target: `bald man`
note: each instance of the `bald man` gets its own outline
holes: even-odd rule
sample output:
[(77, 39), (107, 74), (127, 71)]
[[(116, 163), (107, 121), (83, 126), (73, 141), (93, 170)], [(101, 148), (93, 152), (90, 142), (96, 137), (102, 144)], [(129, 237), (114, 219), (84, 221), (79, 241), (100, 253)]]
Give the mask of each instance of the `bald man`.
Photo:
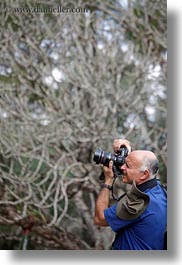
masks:
[(109, 204), (110, 192), (114, 176), (112, 168), (113, 165), (111, 160), (108, 167), (103, 166), (103, 170), (105, 177), (105, 182), (98, 196), (96, 203), (95, 216), (94, 220), (96, 225), (101, 226), (110, 226), (112, 230), (116, 233), (115, 239), (112, 245), (113, 250), (164, 250), (164, 236), (167, 224), (167, 199), (165, 193), (156, 177), (158, 170), (159, 164), (155, 154), (153, 152), (145, 150), (136, 150), (131, 152), (131, 148), (130, 143), (126, 140), (120, 139), (116, 139), (113, 144), (113, 148), (116, 153), (122, 144), (128, 148), (129, 153), (125, 160), (125, 164), (121, 166), (123, 183), (131, 184), (131, 188), (117, 203), (110, 207)]

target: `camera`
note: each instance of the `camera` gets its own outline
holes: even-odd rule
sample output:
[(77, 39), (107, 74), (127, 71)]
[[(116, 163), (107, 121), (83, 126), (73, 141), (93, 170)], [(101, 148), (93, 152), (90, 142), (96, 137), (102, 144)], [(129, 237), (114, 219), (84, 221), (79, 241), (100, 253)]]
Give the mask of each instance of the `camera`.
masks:
[(125, 163), (125, 158), (127, 157), (128, 153), (128, 148), (127, 150), (126, 146), (122, 145), (118, 151), (117, 154), (113, 154), (109, 152), (106, 152), (101, 149), (98, 149), (95, 151), (93, 159), (96, 164), (103, 164), (105, 166), (109, 166), (109, 162), (112, 160), (113, 161), (113, 165), (118, 169)]

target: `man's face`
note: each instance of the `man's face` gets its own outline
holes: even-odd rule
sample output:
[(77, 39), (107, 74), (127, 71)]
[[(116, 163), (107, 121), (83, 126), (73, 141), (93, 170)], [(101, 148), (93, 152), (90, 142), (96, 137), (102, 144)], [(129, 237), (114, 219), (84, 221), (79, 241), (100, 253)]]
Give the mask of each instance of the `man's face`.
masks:
[(126, 157), (125, 162), (125, 164), (121, 166), (121, 167), (123, 174), (122, 180), (124, 184), (125, 183), (132, 184), (132, 183), (135, 178), (136, 184), (139, 184), (141, 176), (143, 175), (143, 172), (140, 170), (141, 166), (142, 163), (141, 163), (140, 159), (137, 158), (136, 154), (133, 154), (132, 152)]

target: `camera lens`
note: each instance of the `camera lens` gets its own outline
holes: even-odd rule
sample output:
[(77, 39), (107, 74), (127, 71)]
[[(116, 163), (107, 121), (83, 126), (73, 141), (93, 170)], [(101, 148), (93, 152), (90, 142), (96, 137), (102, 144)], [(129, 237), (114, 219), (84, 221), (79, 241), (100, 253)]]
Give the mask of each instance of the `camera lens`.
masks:
[(102, 164), (106, 166), (109, 166), (109, 161), (112, 160), (114, 161), (114, 157), (115, 158), (111, 153), (102, 151), (101, 149), (97, 149), (94, 154), (93, 160), (97, 163), (95, 164)]
[(114, 158), (112, 154), (108, 152), (103, 152), (102, 160), (101, 163), (106, 166), (109, 166), (109, 163), (111, 160), (114, 161)]
[(103, 154), (103, 151), (101, 149), (97, 149), (94, 154), (93, 160), (95, 160), (93, 161), (97, 163), (96, 164), (102, 163), (101, 162)]

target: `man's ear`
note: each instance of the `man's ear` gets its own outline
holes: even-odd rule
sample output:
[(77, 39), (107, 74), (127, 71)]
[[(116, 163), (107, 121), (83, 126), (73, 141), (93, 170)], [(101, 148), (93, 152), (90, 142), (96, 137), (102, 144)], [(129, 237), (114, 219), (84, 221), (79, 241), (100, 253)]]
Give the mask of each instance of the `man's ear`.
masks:
[(147, 178), (151, 175), (150, 174), (149, 170), (145, 170), (144, 172), (143, 170), (143, 175), (141, 176), (141, 180), (142, 180), (149, 179)]

